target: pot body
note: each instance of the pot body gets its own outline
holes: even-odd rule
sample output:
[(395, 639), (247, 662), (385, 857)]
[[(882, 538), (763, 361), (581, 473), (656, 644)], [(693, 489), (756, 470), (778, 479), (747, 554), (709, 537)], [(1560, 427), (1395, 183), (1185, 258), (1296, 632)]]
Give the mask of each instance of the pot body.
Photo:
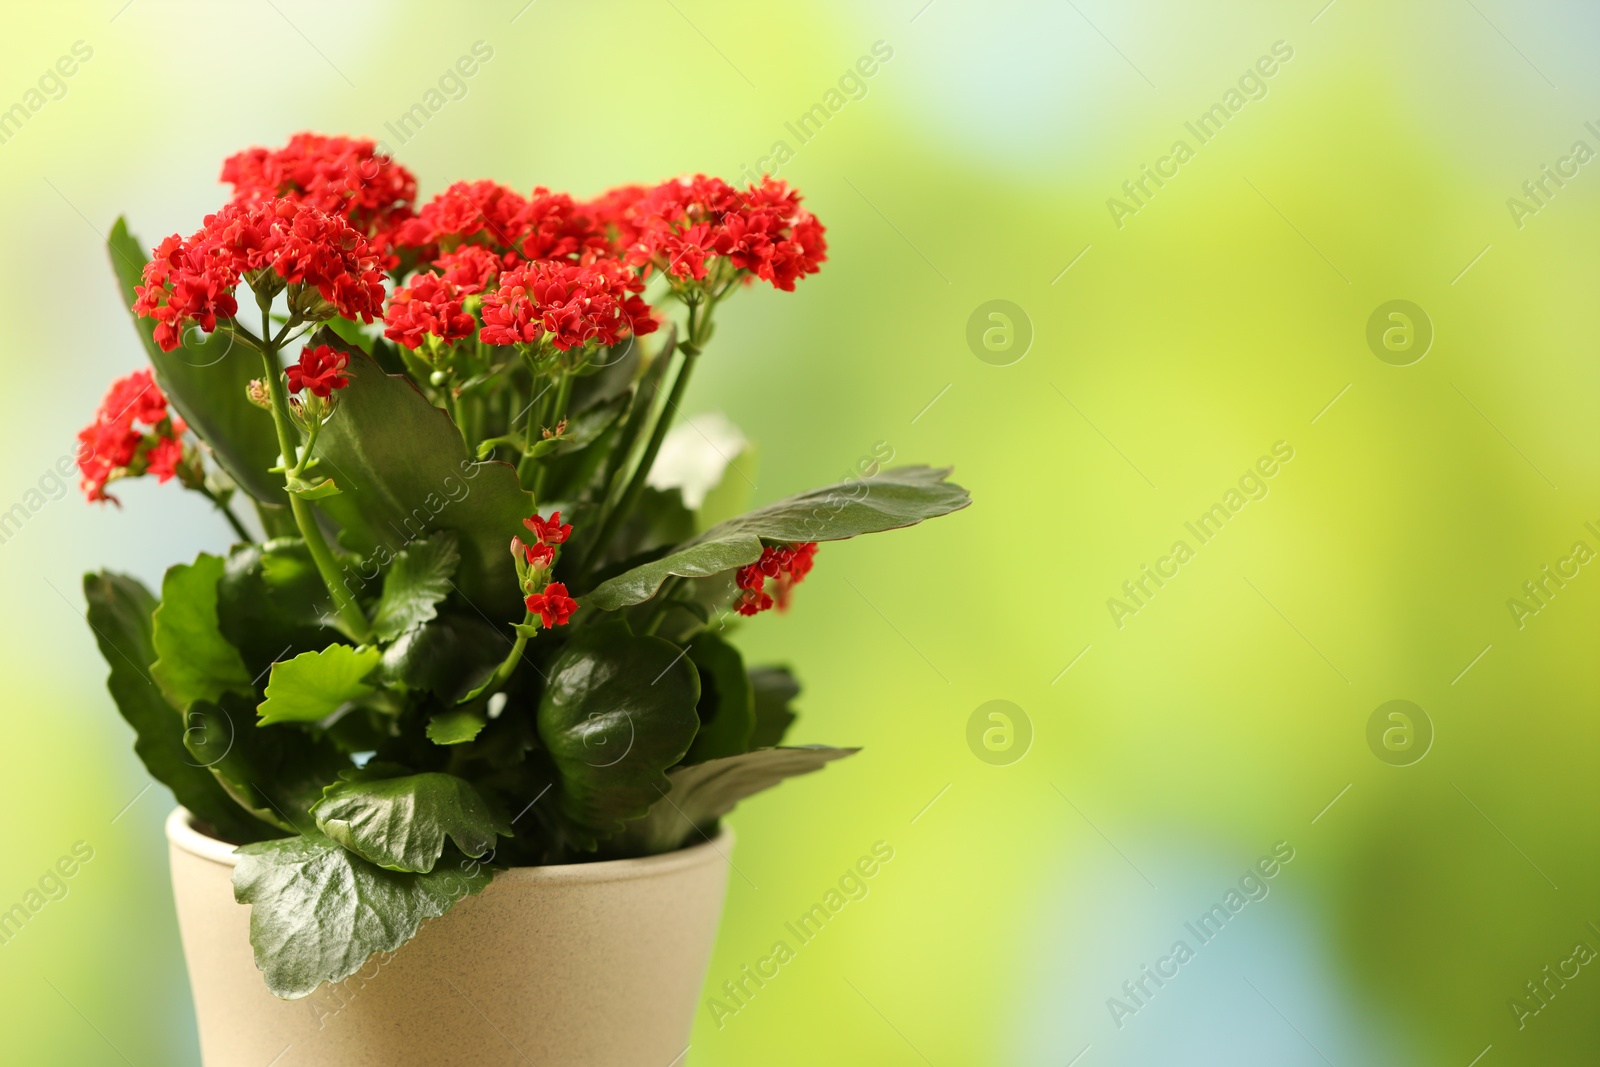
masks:
[(731, 835), (653, 858), (505, 870), (481, 894), (466, 898), (441, 918), (425, 922), (415, 938), (395, 953), (375, 955), (357, 975), (296, 1001), (281, 1001), (267, 992), (248, 941), (250, 908), (234, 901), (232, 846), (199, 834), (181, 807), (166, 822), (174, 893), (206, 1067), (368, 1067), (510, 1064), (675, 1067), (682, 1063), (724, 900)]

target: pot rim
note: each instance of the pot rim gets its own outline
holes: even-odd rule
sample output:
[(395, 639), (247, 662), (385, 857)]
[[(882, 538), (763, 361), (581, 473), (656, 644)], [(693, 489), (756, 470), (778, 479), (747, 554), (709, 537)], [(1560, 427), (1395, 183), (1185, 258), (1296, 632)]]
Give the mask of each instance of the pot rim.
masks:
[[(660, 876), (684, 869), (705, 865), (718, 859), (731, 864), (727, 857), (735, 839), (732, 830), (724, 824), (715, 837), (666, 853), (643, 857), (579, 863), (513, 867), (500, 871), (494, 882), (563, 884), (604, 883)], [(237, 866), (236, 847), (202, 833), (193, 826), (193, 814), (181, 806), (176, 806), (165, 821), (166, 837), (172, 846), (206, 861), (228, 867)]]

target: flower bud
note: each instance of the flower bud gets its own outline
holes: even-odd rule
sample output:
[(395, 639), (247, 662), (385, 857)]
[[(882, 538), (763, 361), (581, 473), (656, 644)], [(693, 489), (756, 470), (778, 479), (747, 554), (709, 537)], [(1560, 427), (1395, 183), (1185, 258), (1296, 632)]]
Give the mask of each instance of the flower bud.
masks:
[(269, 390), (265, 382), (260, 379), (252, 379), (248, 384), (246, 389), (248, 402), (264, 410), (271, 410), (272, 402)]

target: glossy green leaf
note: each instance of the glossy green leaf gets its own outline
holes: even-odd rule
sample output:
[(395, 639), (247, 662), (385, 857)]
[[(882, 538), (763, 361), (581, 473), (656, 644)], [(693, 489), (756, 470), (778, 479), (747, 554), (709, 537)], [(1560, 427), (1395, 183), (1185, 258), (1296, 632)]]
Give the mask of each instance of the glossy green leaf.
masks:
[(394, 951), (411, 938), (424, 920), (441, 916), (460, 900), (483, 890), (493, 878), (493, 870), (474, 860), (450, 863), (423, 874), (389, 871), (367, 861), (319, 832), (241, 847), (233, 878), (235, 899), (251, 906), (250, 935), (256, 963), (273, 995), (288, 999), (304, 997), (325, 982), (340, 982), (364, 966), (374, 953)]
[(749, 744), (750, 749), (777, 747), (797, 717), (789, 706), (800, 692), (799, 683), (788, 669), (780, 667), (760, 667), (751, 669), (748, 674), (753, 696), (754, 727)]
[(275, 661), (324, 647), (340, 637), (332, 627), (334, 606), (303, 542), (297, 537), (274, 539), (263, 545), (238, 545), (229, 553), (217, 589), (218, 597), (217, 614), (222, 635), (240, 651), (251, 679), (259, 679)]
[(623, 393), (579, 412), (570, 419), (564, 433), (558, 437), (535, 443), (551, 445), (546, 451), (549, 455), (563, 455), (577, 451), (595, 442), (624, 415), (628, 407), (629, 397)]
[(559, 808), (584, 846), (619, 829), (624, 820), (640, 817), (668, 786), (664, 771), (678, 762), (688, 749), (698, 725), (695, 709), (700, 693), (698, 674), (681, 648), (658, 638), (633, 635), (621, 621), (577, 629), (549, 669), (549, 678), (537, 712), (538, 734), (559, 773)]
[(829, 762), (854, 754), (859, 749), (844, 749), (819, 746), (769, 748), (677, 768), (669, 772), (670, 790), (654, 804), (645, 818), (630, 824), (615, 846), (631, 854), (655, 854), (670, 851), (715, 834), (717, 821), (733, 809), (741, 800), (779, 784), (786, 779), (819, 770)]
[(315, 501), (338, 495), (341, 491), (336, 482), (331, 479), (326, 479), (316, 482), (312, 482), (297, 478), (289, 479), (287, 489), (303, 500)]
[(487, 681), (510, 647), (510, 638), (478, 616), (451, 612), (443, 615), (403, 634), (384, 651), (381, 663), (382, 676), (387, 684), (434, 692), (444, 705), (453, 705)]
[(301, 832), (311, 825), (310, 808), (320, 797), (323, 789), (352, 767), (350, 761), (327, 736), (290, 726), (271, 730), (257, 729), (254, 698), (225, 692), (218, 702), (195, 701), (184, 715), (183, 742), (195, 762), (209, 769), (232, 799), (260, 819), (289, 833)]
[(774, 542), (830, 541), (900, 528), (964, 508), (971, 502), (965, 489), (945, 480), (949, 470), (915, 466), (883, 471), (875, 477), (811, 490), (720, 523), (658, 560), (634, 568), (597, 586), (582, 602), (604, 610), (615, 610), (650, 599), (668, 576), (705, 577), (753, 562), (760, 556), (763, 539)]
[(476, 461), (449, 415), (429, 402), (406, 377), (385, 374), (372, 357), (351, 348), (328, 331), (319, 331), (314, 340), (350, 351), (349, 386), (339, 392), (337, 409), (319, 434), (317, 459), (343, 492), (316, 504), (344, 528), (341, 541), (385, 564), (411, 543), (443, 529), (457, 532), (460, 564), (455, 582), (466, 599), (491, 618), (508, 622), (521, 617), (521, 600), (508, 542), (534, 510), (533, 495), (523, 490), (510, 464)]
[[(191, 343), (186, 335), (183, 347), (163, 353), (153, 340), (154, 320), (135, 317), (135, 322), (162, 389), (191, 428), (205, 441), (232, 479), (260, 502), (283, 505), (286, 501), (280, 476), (268, 473), (280, 456), (275, 428), (270, 414), (251, 405), (245, 395), (248, 382), (263, 375), (263, 363), (260, 354), (222, 329), (202, 341)], [(129, 232), (124, 218), (117, 219), (108, 238), (108, 249), (125, 307), (131, 307), (151, 252)]]
[(226, 640), (220, 629), (218, 615), (218, 584), (224, 572), (223, 558), (202, 553), (193, 564), (180, 564), (167, 569), (163, 582), (161, 602), (153, 614), (153, 646), (159, 658), (151, 665), (151, 674), (168, 698), (179, 709), (187, 709), (195, 700), (217, 701), (223, 692), (253, 693), (253, 681), (238, 650)]
[(364, 680), (377, 668), (381, 655), (378, 649), (370, 647), (358, 649), (342, 644), (332, 644), (321, 650), (303, 653), (291, 659), (273, 664), (266, 690), (266, 699), (258, 707), (259, 726), (290, 722), (301, 723), (320, 722), (348, 702), (358, 700), (376, 691), (375, 687)]
[(430, 718), (425, 735), (436, 744), (445, 746), (466, 743), (474, 740), (487, 724), (487, 718), (481, 711), (465, 708), (458, 708), (436, 714)]
[(460, 561), (456, 535), (449, 531), (442, 531), (425, 540), (413, 543), (397, 555), (385, 574), (382, 594), (376, 607), (372, 625), (376, 635), (387, 642), (437, 617), (437, 604), (448, 596), (452, 589), (452, 581)]
[(238, 807), (209, 771), (197, 764), (183, 744), (185, 725), (181, 713), (166, 698), (148, 673), (156, 655), (152, 640), (152, 615), (157, 601), (136, 579), (106, 571), (84, 577), (84, 591), (88, 606), (87, 617), (110, 669), (107, 685), (121, 714), (135, 730), (135, 750), (151, 775), (174, 792), (176, 800), (206, 824), (216, 836), (239, 844), (268, 836), (271, 831)]
[(327, 787), (312, 812), (322, 832), (368, 861), (391, 870), (425, 873), (434, 869), (448, 837), (465, 856), (480, 857), (492, 850), (499, 836), (510, 836), (511, 830), (470, 783), (454, 775), (432, 772), (398, 777), (370, 777), (365, 773)]
[(740, 652), (713, 632), (704, 631), (694, 637), (689, 646), (689, 655), (700, 674), (701, 693), (697, 709), (701, 724), (686, 758), (689, 764), (747, 752), (755, 725), (752, 688)]

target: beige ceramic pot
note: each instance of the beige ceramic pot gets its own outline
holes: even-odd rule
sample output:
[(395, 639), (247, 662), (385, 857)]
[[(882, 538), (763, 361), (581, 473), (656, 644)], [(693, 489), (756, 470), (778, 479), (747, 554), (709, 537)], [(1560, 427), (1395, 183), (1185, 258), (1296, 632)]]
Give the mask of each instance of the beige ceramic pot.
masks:
[(499, 874), (487, 889), (422, 927), (417, 936), (394, 954), (374, 956), (358, 975), (297, 1001), (281, 1001), (267, 992), (248, 943), (249, 908), (233, 901), (233, 847), (196, 832), (181, 808), (166, 823), (177, 912), (195, 1003), (205, 1067), (387, 1067), (518, 1064), (606, 1067), (677, 1067), (684, 1063), (695, 1006), (709, 961), (726, 886), (730, 834), (672, 853), (649, 858), (510, 870)]

